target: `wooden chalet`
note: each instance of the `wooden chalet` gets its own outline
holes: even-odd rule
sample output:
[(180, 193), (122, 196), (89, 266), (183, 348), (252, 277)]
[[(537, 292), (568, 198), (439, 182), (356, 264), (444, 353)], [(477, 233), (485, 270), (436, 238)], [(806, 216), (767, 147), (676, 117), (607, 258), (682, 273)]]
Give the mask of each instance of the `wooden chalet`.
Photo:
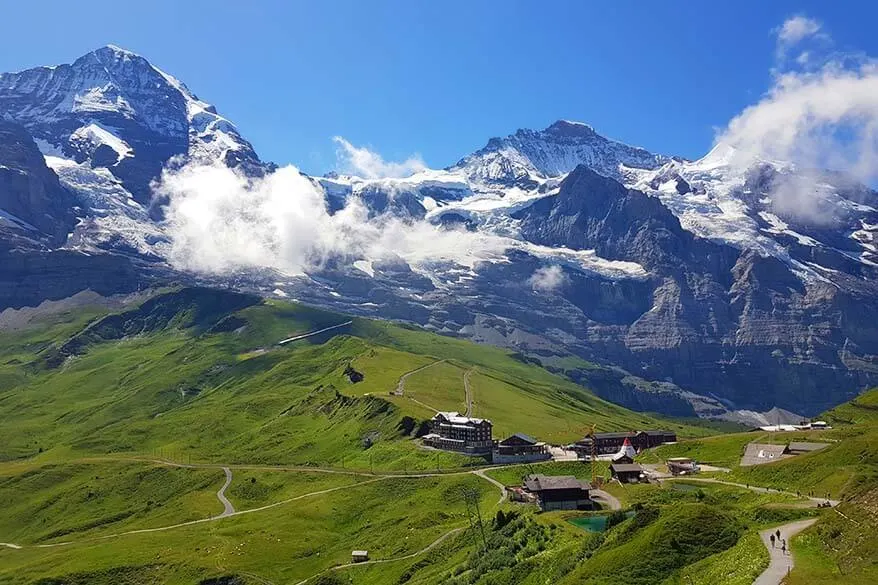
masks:
[(595, 506), (589, 497), (590, 484), (583, 482), (572, 476), (548, 476), (540, 474), (531, 474), (526, 477), (524, 484), (525, 490), (534, 495), (539, 506), (542, 511), (562, 510), (579, 510), (590, 509)]
[(522, 433), (517, 433), (513, 435), (497, 442), (492, 453), (492, 461), (495, 463), (507, 463), (530, 462), (547, 460), (551, 458), (547, 444)]
[(618, 480), (622, 483), (638, 483), (645, 480), (644, 470), (641, 465), (634, 463), (614, 463), (610, 465), (610, 469), (612, 477)]

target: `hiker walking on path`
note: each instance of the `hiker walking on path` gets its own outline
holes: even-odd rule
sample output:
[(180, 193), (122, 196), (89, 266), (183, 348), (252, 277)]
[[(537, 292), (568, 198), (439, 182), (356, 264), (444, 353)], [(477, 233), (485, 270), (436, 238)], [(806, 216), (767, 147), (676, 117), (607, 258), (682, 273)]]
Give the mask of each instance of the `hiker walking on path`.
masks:
[(751, 585), (780, 585), (794, 567), (795, 556), (793, 554), (791, 543), (794, 536), (818, 522), (818, 518), (808, 518), (763, 530), (759, 532), (762, 543), (769, 557), (769, 565)]

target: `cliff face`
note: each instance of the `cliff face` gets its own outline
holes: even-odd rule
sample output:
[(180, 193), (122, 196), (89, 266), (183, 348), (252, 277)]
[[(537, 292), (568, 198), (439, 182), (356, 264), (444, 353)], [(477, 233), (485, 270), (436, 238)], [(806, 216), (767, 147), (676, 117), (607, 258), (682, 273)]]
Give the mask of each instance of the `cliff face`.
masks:
[[(878, 382), (878, 193), (836, 173), (803, 169), (781, 161), (759, 161), (739, 169), (733, 148), (720, 145), (696, 162), (658, 154), (603, 137), (587, 124), (560, 120), (541, 130), (523, 130), (495, 139), (446, 169), (420, 169), (405, 177), (332, 175), (306, 178), (324, 197), (327, 215), (337, 214), (353, 202), (368, 209), (357, 221), (369, 223), (373, 241), (390, 232), (400, 239), (374, 247), (338, 237), (339, 247), (301, 274), (292, 275), (275, 260), (252, 257), (222, 275), (175, 271), (180, 246), (191, 244), (162, 219), (162, 199), (153, 197), (152, 180), (183, 164), (226, 165), (250, 180), (273, 172), (230, 122), (178, 80), (136, 54), (108, 45), (64, 65), (0, 74), (0, 111), (7, 122), (0, 122), (0, 308), (62, 298), (87, 287), (105, 294), (130, 291), (153, 282), (194, 281), (287, 297), (351, 313), (414, 322), (437, 331), (507, 347), (560, 370), (573, 353), (604, 368), (581, 376), (606, 397), (636, 407), (685, 414), (716, 414), (732, 408), (764, 410), (776, 405), (804, 414), (817, 413)], [(254, 236), (270, 236), (270, 250), (290, 235), (252, 226)], [(793, 192), (807, 199), (809, 213), (802, 213), (780, 195)], [(228, 222), (251, 227), (247, 210), (229, 210)], [(438, 229), (460, 229), (460, 237), (438, 237)], [(215, 242), (216, 254), (234, 256), (235, 250)]]
[(72, 194), (62, 187), (56, 174), (48, 168), (42, 155), (34, 141), (24, 129), (18, 125), (0, 120), (0, 210), (5, 211), (5, 218), (0, 218), (0, 225), (23, 232), (34, 238), (47, 238), (52, 245), (62, 244), (76, 221), (73, 212), (74, 203)]
[(19, 72), (0, 74), (0, 110), (21, 125), (51, 153), (78, 163), (107, 169), (138, 202), (147, 206), (151, 198), (150, 183), (174, 156), (211, 163), (217, 160), (257, 175), (264, 170), (251, 145), (241, 137), (236, 128), (211, 105), (198, 99), (184, 84), (154, 66), (145, 58), (110, 44), (84, 55), (72, 63), (51, 67), (39, 67)]
[[(569, 175), (556, 196), (546, 198), (518, 213), (523, 237), (541, 244), (595, 250), (603, 257), (640, 263), (649, 269), (650, 308), (609, 331), (596, 319), (576, 336), (606, 338), (602, 345), (605, 359), (653, 379), (674, 381), (679, 386), (698, 389), (753, 408), (767, 408), (776, 404), (795, 411), (814, 413), (850, 397), (861, 387), (878, 382), (878, 289), (877, 281), (838, 276), (847, 286), (823, 279), (802, 279), (789, 265), (776, 258), (692, 237), (657, 198), (625, 187), (582, 166)], [(573, 289), (564, 296), (580, 296)]]

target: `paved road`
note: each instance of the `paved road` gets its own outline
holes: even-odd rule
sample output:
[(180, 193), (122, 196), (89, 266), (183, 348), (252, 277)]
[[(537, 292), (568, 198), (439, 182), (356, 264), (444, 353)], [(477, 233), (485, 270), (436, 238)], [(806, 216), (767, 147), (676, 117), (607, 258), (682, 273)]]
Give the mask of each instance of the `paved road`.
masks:
[(6, 543), (0, 542), (0, 546), (15, 549), (21, 549), (22, 547), (18, 545), (10, 543)]
[[(439, 360), (407, 372), (400, 376), (396, 389), (391, 393), (400, 396), (404, 396), (405, 382), (408, 377), (414, 374), (426, 369), (447, 361), (444, 358), (443, 360)], [(431, 407), (427, 407), (433, 409)]]
[(352, 320), (336, 325), (313, 331), (303, 334), (291, 337), (280, 341), (277, 345), (283, 345), (295, 341), (313, 336), (328, 331), (346, 326), (352, 324)]
[(622, 508), (621, 502), (613, 495), (605, 491), (596, 489), (592, 489), (589, 493), (591, 498), (608, 507), (612, 510), (621, 510)]
[[(790, 549), (793, 536), (814, 524), (818, 520), (815, 518), (795, 522), (761, 531), (760, 536), (770, 555), (770, 563), (768, 568), (754, 581), (753, 585), (780, 585), (783, 579), (794, 566), (794, 558)], [(787, 552), (783, 553), (780, 542), (773, 548), (770, 541), (770, 535), (774, 534), (776, 530), (780, 530), (782, 539), (786, 539), (787, 545)]]
[(472, 472), (472, 473), (489, 482), (496, 486), (501, 492), (501, 496), (497, 504), (498, 507), (507, 498), (508, 494), (505, 485), (498, 481), (490, 477), (485, 474), (486, 469), (481, 469)]
[(223, 485), (217, 493), (217, 497), (224, 507), (224, 512), (218, 516), (221, 517), (225, 517), (233, 515), (235, 511), (233, 506), (227, 498), (225, 494), (226, 489), (228, 488), (232, 481), (232, 473), (229, 467), (223, 467), (226, 479)]
[(665, 481), (671, 481), (678, 480), (688, 482), (696, 482), (711, 483), (727, 485), (745, 489), (759, 493), (778, 493), (788, 495), (795, 497), (800, 497), (808, 499), (815, 504), (829, 502), (832, 507), (836, 506), (841, 502), (837, 500), (828, 500), (824, 498), (810, 497), (794, 493), (776, 489), (753, 486), (710, 478), (697, 478), (688, 476), (665, 479)]

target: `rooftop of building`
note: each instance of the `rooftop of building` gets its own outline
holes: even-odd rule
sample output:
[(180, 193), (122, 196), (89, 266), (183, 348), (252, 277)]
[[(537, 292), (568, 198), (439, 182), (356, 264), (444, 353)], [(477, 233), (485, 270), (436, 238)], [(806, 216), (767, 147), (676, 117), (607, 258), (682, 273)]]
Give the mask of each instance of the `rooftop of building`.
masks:
[(455, 411), (440, 411), (435, 414), (433, 418), (435, 420), (441, 417), (449, 422), (449, 423), (459, 425), (468, 425), (472, 424), (479, 425), (485, 423), (491, 424), (491, 421), (487, 419), (468, 417), (462, 415)]
[(550, 476), (539, 474), (530, 474), (525, 480), (524, 484), (527, 490), (533, 492), (560, 490), (578, 489), (587, 490), (591, 488), (590, 484), (582, 481), (572, 476)]
[(516, 438), (526, 443), (533, 445), (539, 444), (539, 441), (532, 437), (523, 433), (515, 433), (502, 440), (501, 443)]
[(622, 464), (618, 463), (614, 463), (610, 466), (613, 471), (619, 473), (642, 472), (643, 470), (642, 466), (636, 463), (629, 463)]
[(790, 442), (787, 448), (791, 451), (815, 451), (829, 446), (829, 443), (805, 442)]

